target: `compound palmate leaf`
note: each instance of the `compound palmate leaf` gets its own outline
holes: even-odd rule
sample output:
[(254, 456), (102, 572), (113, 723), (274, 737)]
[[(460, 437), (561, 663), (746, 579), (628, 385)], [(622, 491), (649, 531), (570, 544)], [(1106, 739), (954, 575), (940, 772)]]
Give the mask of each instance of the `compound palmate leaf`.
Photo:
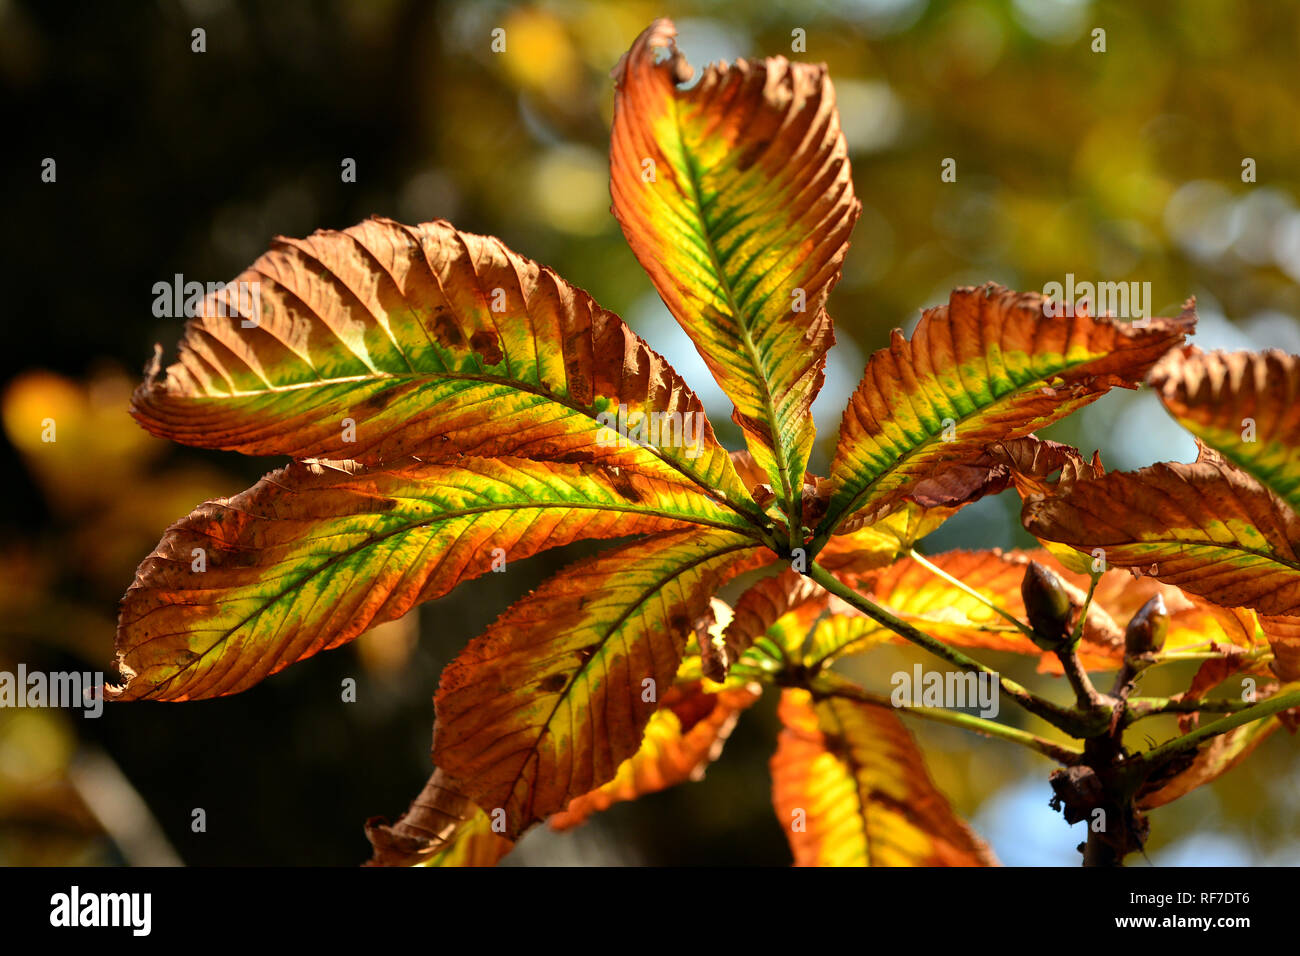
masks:
[(531, 825), (613, 778), (622, 762), (637, 752), (647, 722), (674, 679), (696, 621), (708, 610), (711, 596), (729, 577), (773, 559), (750, 539), (734, 532), (689, 530), (659, 534), (614, 548), (566, 569), (510, 608), (444, 670), (435, 700), (434, 763), (483, 810), (505, 810), (507, 836), (513, 838)]
[[(368, 822), (374, 865), (493, 866), (534, 823), (571, 828), (612, 805), (700, 777), (765, 684), (782, 687), (772, 796), (798, 865), (991, 865), (997, 860), (936, 789), (917, 745), (893, 709), (825, 670), (837, 659), (915, 633), (892, 616), (952, 645), (1031, 654), (1072, 678), (1079, 711), (1018, 698), (1061, 728), (1103, 727), (1114, 700), (1089, 694), (1083, 667), (1113, 667), (1162, 621), (1166, 651), (1196, 645), (1222, 649), (1174, 699), (1184, 731), (1213, 708), (1202, 698), (1236, 674), (1265, 677), (1264, 638), (1283, 679), (1300, 677), (1300, 360), (1293, 356), (1171, 352), (1195, 326), (1195, 311), (1129, 324), (991, 285), (961, 289), (872, 357), (845, 414), (829, 478), (806, 473), (815, 433), (811, 413), (834, 337), (828, 306), (859, 210), (827, 68), (775, 58), (709, 66), (694, 86), (670, 21), (648, 27), (616, 68), (610, 187), (614, 213), (637, 259), (731, 401), (749, 451), (729, 453), (718, 443), (698, 398), (658, 354), (584, 292), (493, 238), (462, 233), (443, 220), (412, 227), (382, 218), (300, 239), (280, 238), (231, 284), (193, 296), (178, 359), (163, 372), (160, 347), (130, 409), (149, 432), (187, 444), (295, 459), (242, 494), (205, 503), (168, 530), (121, 602), (116, 699), (186, 700), (232, 694), (504, 564), (583, 539), (634, 538), (568, 567), (516, 602), (445, 669), (434, 701), (433, 776), (397, 823)], [(1032, 433), (1117, 388), (1150, 379), (1168, 410), (1202, 441), (1199, 461), (1123, 475)], [(980, 551), (923, 558), (914, 545), (962, 506), (1014, 484), (1025, 502), (1025, 521), (1052, 553)], [(1222, 773), (1289, 716), (1279, 715), (1178, 756), (1145, 780), (1138, 804), (1152, 807)], [(1024, 568), (1033, 556), (1059, 571), (1073, 609), (1055, 601), (1052, 623), (1072, 623), (1090, 600), (1080, 651), (1044, 653), (1022, 633)], [(1127, 761), (1122, 747), (1088, 747), (1075, 759), (1002, 729), (1101, 781)], [(732, 608), (715, 596), (730, 580), (768, 566), (777, 573), (747, 587)], [(1126, 642), (1122, 622), (1142, 608), (1143, 617)], [(1095, 562), (1148, 574), (1136, 582)], [(1115, 709), (1109, 739), (1123, 743)]]
[(1300, 517), (1250, 476), (1205, 447), (1195, 463), (1159, 463), (1132, 473), (1116, 472), (1062, 483), (1056, 495), (1029, 497), (1023, 509), (1024, 526), (1038, 537), (1067, 544), (1087, 553), (1101, 547), (1109, 564), (1134, 569), (1225, 606), (1251, 607), (1268, 616), (1300, 613)]
[(990, 849), (956, 815), (931, 780), (911, 735), (892, 710), (834, 697), (814, 702), (807, 690), (783, 690), (778, 711), (783, 726), (771, 764), (774, 804), (798, 866), (980, 866), (997, 864)]
[(671, 22), (660, 18), (641, 35), (615, 71), (617, 89), (610, 155), (612, 207), (636, 256), (732, 402), (749, 447), (780, 499), (795, 506), (814, 433), (809, 408), (824, 378), (825, 353), (835, 339), (824, 302), (837, 279), (860, 204), (854, 196), (846, 148), (825, 66), (791, 63), (780, 57), (709, 66), (691, 89), (677, 86), (693, 73), (675, 46), (676, 30)]
[[(596, 460), (694, 484), (748, 511), (752, 506), (695, 395), (672, 369), (617, 318), (552, 271), (511, 251), (497, 239), (460, 232), (442, 220), (413, 227), (374, 217), (345, 231), (320, 231), (305, 239), (283, 238), (188, 321), (178, 360), (160, 377), (156, 366), (133, 398), (133, 415), (152, 433), (184, 443), (253, 454), (384, 462), (416, 456), (430, 461), (464, 454), (558, 460)], [(617, 418), (621, 406), (631, 435), (658, 412), (657, 443), (624, 441), (596, 419), (603, 412)]]
[(464, 458), (454, 465), (413, 461), (385, 468), (295, 462), (233, 498), (206, 503), (171, 529), (140, 569), (122, 604), (117, 639), (119, 670), (127, 680), (117, 697), (181, 700), (238, 693), (293, 662), (332, 647), (490, 570), (496, 561), (521, 558), (584, 538), (608, 538), (697, 525), (715, 528), (746, 527), (741, 517), (688, 486), (596, 464), (565, 464), (517, 459)]
[(1179, 318), (1152, 318), (1141, 327), (1108, 318), (1091, 318), (1078, 308), (1071, 316), (1047, 316), (1041, 295), (1018, 294), (993, 283), (954, 290), (947, 305), (925, 311), (910, 339), (895, 331), (890, 347), (872, 354), (861, 383), (846, 409), (831, 473), (830, 503), (818, 533), (823, 539), (847, 519), (872, 519), (886, 513), (939, 468), (978, 461), (993, 442), (1024, 436), (1079, 409), (1115, 386), (1136, 387), (1154, 363), (1195, 326), (1190, 302)]

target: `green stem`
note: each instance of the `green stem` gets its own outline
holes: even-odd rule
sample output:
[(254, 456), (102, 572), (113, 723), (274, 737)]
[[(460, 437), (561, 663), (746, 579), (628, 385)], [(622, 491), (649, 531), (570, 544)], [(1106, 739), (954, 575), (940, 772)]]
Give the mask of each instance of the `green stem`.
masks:
[(1191, 713), (1195, 712), (1220, 713), (1232, 713), (1253, 706), (1247, 702), (1228, 698), (1208, 700), (1177, 700), (1159, 697), (1133, 697), (1128, 699), (1125, 720), (1126, 725), (1148, 717), (1163, 714)]
[[(1210, 651), (1202, 652), (1189, 652), (1182, 651), (1152, 655), (1152, 667), (1159, 664), (1189, 661), (1198, 661), (1217, 660), (1225, 658), (1223, 653)], [(1237, 659), (1243, 662), (1262, 662), (1271, 659), (1272, 655), (1269, 648), (1261, 648), (1260, 650), (1246, 654)]]
[(1090, 585), (1071, 639), (1071, 646), (1077, 646), (1082, 637), (1098, 583), (1100, 579), (1100, 574), (1094, 574), (1091, 578)]
[(1026, 710), (1040, 717), (1072, 736), (1079, 737), (1086, 736), (1091, 727), (1090, 723), (1074, 710), (1063, 708), (1035, 695), (1022, 686), (986, 666), (917, 629), (846, 585), (819, 564), (813, 563), (809, 572), (810, 577), (829, 592), (836, 595), (878, 623), (941, 658), (965, 670), (987, 674), (997, 679), (1002, 690)]
[[(802, 501), (799, 497), (789, 503), (786, 511), (788, 546), (791, 553), (804, 546), (802, 515)], [(805, 552), (805, 560), (807, 560), (806, 551)]]
[(1180, 737), (1175, 738), (1140, 755), (1140, 759), (1145, 768), (1152, 768), (1171, 759), (1184, 750), (1197, 746), (1201, 741), (1224, 733), (1243, 725), (1300, 705), (1300, 689), (1275, 696), (1201, 727)]
[(913, 547), (909, 552), (910, 557), (929, 571), (978, 601), (1008, 621), (1027, 637), (1033, 638), (1033, 630), (1008, 611), (1001, 607), (989, 598), (928, 560)]
[[(841, 645), (831, 647), (818, 657), (810, 659), (806, 662), (809, 669), (813, 671), (819, 671), (826, 663), (829, 658), (834, 657), (846, 656), (858, 652), (851, 649), (856, 645), (869, 641), (879, 632), (873, 630), (864, 634), (859, 635)], [(990, 633), (1005, 634), (1014, 633), (1015, 629), (1010, 627), (994, 625), (975, 625), (965, 627), (965, 629), (982, 633)]]
[(757, 537), (760, 542), (770, 550), (779, 555), (783, 553), (783, 546), (778, 540), (772, 529), (765, 527), (759, 527), (757, 530)]
[(1026, 746), (1066, 766), (1077, 763), (1083, 754), (1081, 749), (1051, 741), (1037, 735), (974, 715), (948, 709), (916, 705), (895, 705), (889, 697), (865, 691), (836, 674), (828, 673), (815, 677), (808, 686), (815, 697), (838, 697), (902, 712), (917, 717), (962, 728), (973, 732)]

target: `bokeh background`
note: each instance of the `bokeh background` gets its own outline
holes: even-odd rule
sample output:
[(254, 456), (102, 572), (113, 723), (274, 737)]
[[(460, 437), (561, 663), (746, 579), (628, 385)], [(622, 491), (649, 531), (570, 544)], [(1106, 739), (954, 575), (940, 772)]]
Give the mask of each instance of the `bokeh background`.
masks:
[[(868, 354), (956, 285), (995, 280), (1023, 290), (1066, 279), (1151, 282), (1154, 313), (1169, 314), (1189, 295), (1197, 296), (1202, 346), (1300, 348), (1300, 116), (1295, 67), (1300, 5), (1222, 0), (1141, 3), (1076, 0), (847, 0), (843, 2), (499, 2), (170, 0), (113, 4), (0, 1), (0, 93), (5, 141), (0, 182), (4, 393), (0, 541), (0, 669), (109, 669), (116, 603), (165, 527), (204, 499), (238, 492), (279, 462), (173, 447), (149, 437), (126, 416), (128, 397), (156, 341), (173, 350), (180, 322), (152, 317), (153, 284), (179, 274), (204, 282), (231, 279), (278, 234), (299, 235), (381, 214), (412, 222), (444, 217), (550, 265), (625, 318), (697, 386), (724, 441), (739, 447), (727, 406), (625, 246), (608, 208), (606, 145), (613, 98), (608, 69), (655, 15), (673, 16), (691, 62), (791, 53), (792, 30), (806, 31), (807, 59), (830, 64), (864, 210), (832, 306), (839, 341), (817, 409), (817, 467), (826, 467), (840, 412)], [(0, 710), (0, 863), (356, 864), (368, 856), (363, 820), (402, 812), (427, 776), (433, 694), (441, 666), (507, 604), (589, 549), (576, 546), (513, 565), (342, 649), (311, 658), (237, 697), (185, 705), (111, 705), (98, 721), (51, 710)], [(705, 781), (616, 808), (571, 834), (531, 833), (510, 863), (789, 863), (788, 848), (770, 808), (767, 764), (776, 724), (770, 699), (747, 714)], [(1154, 814), (1151, 864), (1300, 863), (1298, 741), (1279, 732), (1237, 772)], [(1048, 808), (1047, 761), (1017, 748), (913, 721), (937, 781), (1007, 863), (1075, 865), (1081, 833)], [(1051, 432), (1123, 469), (1194, 453), (1148, 394), (1113, 394)], [(931, 549), (1027, 544), (1007, 494), (969, 508), (925, 543)], [(870, 657), (872, 681), (913, 660), (904, 649)], [(1015, 660), (989, 659), (1022, 681), (1047, 686)], [(359, 702), (340, 703), (342, 678), (358, 678)], [(39, 422), (56, 418), (58, 442), (41, 444)], [(1169, 668), (1167, 691), (1181, 690), (1191, 675)], [(57, 182), (40, 182), (43, 158), (57, 160)], [(957, 182), (940, 182), (940, 163), (957, 159)], [(490, 51), (493, 28), (506, 28), (507, 52)], [(343, 159), (356, 159), (357, 182), (340, 182)], [(206, 30), (206, 53), (191, 52), (191, 30)], [(1256, 161), (1257, 183), (1241, 182), (1243, 159)], [(191, 832), (193, 809), (206, 811), (206, 833)], [(1106, 52), (1092, 52), (1096, 27), (1106, 30)]]

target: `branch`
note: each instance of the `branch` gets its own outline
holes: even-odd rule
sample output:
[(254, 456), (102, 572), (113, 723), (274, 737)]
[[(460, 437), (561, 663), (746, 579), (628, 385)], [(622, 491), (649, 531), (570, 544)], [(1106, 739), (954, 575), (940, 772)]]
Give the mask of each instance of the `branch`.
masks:
[(1177, 700), (1163, 697), (1133, 697), (1128, 699), (1125, 720), (1125, 726), (1147, 717), (1165, 714), (1204, 712), (1211, 713), (1233, 713), (1254, 705), (1247, 702), (1231, 698)]
[(1056, 649), (1055, 654), (1061, 664), (1065, 675), (1075, 693), (1078, 708), (1085, 714), (1091, 716), (1093, 725), (1091, 736), (1103, 733), (1109, 728), (1110, 721), (1116, 702), (1114, 698), (1106, 698), (1098, 692), (1088, 676), (1077, 653), (1077, 645), (1072, 643), (1066, 647)]

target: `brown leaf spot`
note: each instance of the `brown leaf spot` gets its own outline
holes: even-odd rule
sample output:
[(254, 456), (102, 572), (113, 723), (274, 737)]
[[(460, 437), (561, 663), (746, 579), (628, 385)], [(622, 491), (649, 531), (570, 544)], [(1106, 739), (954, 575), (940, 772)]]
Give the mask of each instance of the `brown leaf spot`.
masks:
[(496, 365), (501, 361), (503, 354), (498, 337), (489, 331), (480, 329), (473, 334), (470, 341), (470, 347), (482, 357), (487, 365)]
[(454, 319), (450, 314), (446, 306), (437, 306), (434, 311), (433, 320), (433, 332), (439, 343), (446, 347), (460, 349), (464, 348), (466, 343), (463, 333)]
[(369, 411), (382, 411), (391, 403), (396, 396), (396, 390), (389, 388), (384, 388), (367, 397), (360, 405), (361, 409)]
[(568, 682), (568, 676), (562, 673), (556, 673), (547, 677), (538, 683), (538, 689), (545, 693), (557, 693), (564, 689)]
[(630, 475), (617, 467), (606, 466), (602, 465), (601, 470), (617, 493), (623, 498), (638, 502), (643, 498), (642, 492), (636, 488)]

